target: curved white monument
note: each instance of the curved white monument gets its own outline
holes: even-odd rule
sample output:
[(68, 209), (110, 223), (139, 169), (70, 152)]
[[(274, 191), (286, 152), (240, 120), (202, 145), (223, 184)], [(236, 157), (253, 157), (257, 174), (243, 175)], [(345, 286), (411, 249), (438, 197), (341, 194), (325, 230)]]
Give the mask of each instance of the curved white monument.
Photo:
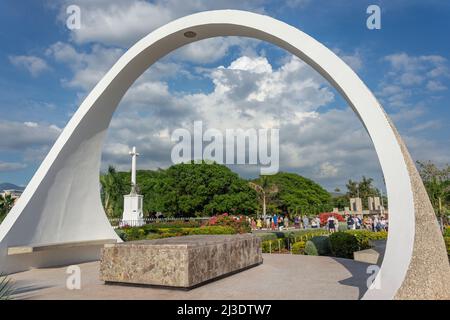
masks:
[[(0, 269), (7, 273), (35, 267), (86, 261), (97, 257), (99, 248), (88, 244), (117, 238), (106, 217), (100, 200), (99, 175), (102, 145), (112, 116), (120, 100), (132, 84), (149, 66), (168, 53), (186, 44), (203, 39), (218, 36), (241, 36), (254, 38), (270, 42), (283, 48), (305, 61), (330, 82), (344, 97), (363, 123), (373, 142), (385, 177), (390, 209), (390, 229), (387, 247), (382, 267), (377, 276), (379, 290), (373, 285), (365, 294), (364, 298), (410, 298), (425, 293), (431, 298), (445, 295), (445, 281), (438, 281), (436, 274), (449, 271), (448, 262), (443, 262), (443, 239), (439, 240), (436, 220), (420, 179), (405, 147), (377, 100), (353, 70), (331, 51), (303, 32), (287, 24), (269, 17), (248, 12), (231, 10), (220, 10), (194, 14), (174, 21), (154, 31), (130, 48), (107, 73), (86, 98), (65, 128), (27, 187), (21, 198), (0, 227)], [(436, 243), (432, 252), (424, 263), (425, 247), (431, 242)], [(416, 292), (419, 285), (423, 293)]]

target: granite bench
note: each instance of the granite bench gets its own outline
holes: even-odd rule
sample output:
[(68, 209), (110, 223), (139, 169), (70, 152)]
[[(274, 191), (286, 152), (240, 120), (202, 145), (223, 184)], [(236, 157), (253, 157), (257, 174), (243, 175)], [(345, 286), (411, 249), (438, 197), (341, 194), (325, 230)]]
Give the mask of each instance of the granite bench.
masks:
[(261, 242), (259, 238), (251, 234), (244, 234), (240, 235), (200, 235), (168, 238), (152, 240), (136, 241), (105, 245), (101, 252), (100, 273), (100, 279), (107, 284), (120, 283), (163, 286), (179, 288), (192, 288), (218, 278), (261, 264), (262, 260)]

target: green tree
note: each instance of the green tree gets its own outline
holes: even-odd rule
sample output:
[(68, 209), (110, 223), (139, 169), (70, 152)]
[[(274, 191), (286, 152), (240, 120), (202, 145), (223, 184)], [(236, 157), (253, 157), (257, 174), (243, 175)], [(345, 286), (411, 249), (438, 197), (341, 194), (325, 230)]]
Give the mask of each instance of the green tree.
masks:
[[(331, 197), (329, 193), (319, 185), (311, 180), (294, 173), (289, 173), (282, 172), (269, 176), (265, 176), (268, 181), (264, 184), (272, 185), (276, 191), (271, 199), (272, 206), (269, 206), (269, 209), (279, 212), (314, 214), (325, 211), (329, 211), (331, 208)], [(263, 184), (261, 176), (261, 178), (251, 181), (259, 185)]]
[(446, 165), (441, 169), (436, 165), (430, 161), (424, 162), (417, 161), (417, 166), (427, 192), (433, 207), (437, 216), (441, 222), (441, 226), (443, 226), (445, 215), (449, 213), (450, 203), (450, 166)]
[(14, 200), (10, 194), (6, 194), (4, 195), (0, 195), (0, 221), (1, 223), (14, 205)]
[(271, 201), (274, 196), (278, 191), (278, 187), (274, 184), (270, 182), (269, 177), (265, 175), (263, 175), (255, 182), (250, 181), (249, 184), (259, 195), (262, 211), (263, 216), (266, 216), (267, 212), (267, 206), (271, 206)]
[[(380, 198), (381, 194), (379, 190), (373, 186), (373, 178), (367, 178), (363, 176), (361, 181), (354, 181), (350, 179), (346, 185), (347, 189), (347, 199), (351, 198), (358, 197), (362, 199), (367, 199), (368, 197), (372, 197), (376, 196)], [(362, 201), (363, 207), (365, 209), (369, 208), (368, 207), (367, 201)]]
[(101, 191), (101, 196), (104, 208), (106, 213), (108, 217), (113, 218), (121, 217), (122, 212), (123, 208), (123, 195), (129, 192), (128, 187), (125, 183), (121, 176), (116, 170), (113, 166), (109, 166), (107, 172), (100, 175)]
[[(144, 196), (144, 213), (149, 214), (161, 212), (168, 216), (188, 217), (193, 216), (207, 216), (226, 212), (236, 214), (252, 214), (256, 212), (258, 205), (256, 192), (248, 186), (247, 181), (241, 178), (225, 166), (214, 163), (195, 163), (191, 162), (174, 165), (164, 170), (160, 169), (156, 171), (142, 170), (137, 171), (137, 181)], [(129, 173), (120, 173), (125, 184), (129, 182)]]

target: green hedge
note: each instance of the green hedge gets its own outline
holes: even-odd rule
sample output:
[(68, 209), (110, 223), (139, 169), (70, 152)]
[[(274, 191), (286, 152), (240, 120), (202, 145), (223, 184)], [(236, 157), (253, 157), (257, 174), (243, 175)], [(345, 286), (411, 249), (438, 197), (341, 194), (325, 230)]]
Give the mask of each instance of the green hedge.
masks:
[(274, 233), (255, 233), (255, 235), (259, 237), (261, 240), (262, 241), (275, 240), (277, 239), (277, 235)]
[(444, 236), (446, 237), (450, 237), (450, 226), (447, 226), (444, 231)]
[(292, 254), (301, 254), (301, 255), (305, 254), (305, 250), (306, 242), (302, 241), (299, 241), (294, 243), (291, 248)]
[(285, 237), (289, 239), (290, 239), (291, 242), (305, 241), (305, 242), (316, 236), (328, 235), (329, 234), (327, 230), (323, 229), (306, 229), (308, 230), (303, 230), (288, 232)]
[(305, 253), (308, 255), (318, 256), (330, 254), (331, 250), (330, 249), (330, 241), (328, 236), (315, 236), (306, 242), (305, 249)]
[(330, 248), (333, 255), (337, 257), (353, 259), (353, 253), (354, 252), (359, 250), (359, 246), (357, 238), (353, 234), (346, 232), (336, 232), (329, 235), (330, 244)]
[(229, 226), (202, 226), (204, 227), (196, 228), (192, 228), (188, 231), (188, 235), (205, 235), (224, 234), (235, 234), (236, 232), (234, 228)]
[(348, 230), (343, 232), (353, 235), (356, 239), (358, 243), (359, 250), (363, 250), (367, 249), (371, 247), (370, 242), (370, 240), (386, 240), (388, 235), (387, 231), (374, 232), (367, 230)]
[(286, 248), (286, 242), (281, 239), (277, 239), (275, 240), (271, 240), (263, 241), (261, 245), (262, 247), (262, 252), (265, 253), (274, 253), (279, 252), (284, 249)]
[(203, 235), (226, 234), (234, 234), (236, 233), (234, 228), (227, 226), (213, 226), (191, 227), (182, 227), (160, 228), (148, 228), (144, 227), (133, 227), (129, 228), (115, 229), (116, 232), (120, 238), (124, 241), (130, 241), (148, 239), (154, 239), (171, 237), (191, 235)]
[(351, 234), (355, 237), (358, 243), (358, 250), (363, 250), (367, 249), (371, 247), (370, 244), (369, 240), (374, 240), (371, 238), (373, 238), (371, 234), (376, 232), (373, 232), (365, 230), (347, 230), (346, 233)]
[(446, 245), (447, 251), (448, 256), (450, 257), (450, 236), (445, 236), (444, 239)]

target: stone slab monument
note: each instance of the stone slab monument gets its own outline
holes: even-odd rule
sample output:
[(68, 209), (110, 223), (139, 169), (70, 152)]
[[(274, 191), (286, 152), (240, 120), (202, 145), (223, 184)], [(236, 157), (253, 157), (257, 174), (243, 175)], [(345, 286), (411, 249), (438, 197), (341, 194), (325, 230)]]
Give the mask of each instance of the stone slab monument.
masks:
[(124, 283), (144, 285), (165, 286), (189, 289), (218, 278), (226, 276), (263, 263), (260, 237), (250, 234), (241, 234), (239, 235), (201, 235), (177, 237), (152, 240), (134, 241), (117, 244), (108, 244), (102, 249), (100, 267), (100, 279), (110, 284), (119, 283)]
[(367, 198), (369, 211), (382, 211), (380, 200), (380, 197), (369, 197)]
[(361, 213), (362, 213), (362, 209), (363, 210), (361, 198), (357, 197), (358, 198), (350, 198), (350, 210), (354, 212)]
[(143, 213), (143, 196), (137, 193), (136, 174), (136, 158), (140, 155), (136, 151), (136, 147), (133, 147), (132, 151), (128, 152), (131, 156), (132, 160), (131, 171), (131, 189), (130, 194), (124, 196), (124, 209), (122, 218), (121, 225), (140, 226), (144, 224)]

